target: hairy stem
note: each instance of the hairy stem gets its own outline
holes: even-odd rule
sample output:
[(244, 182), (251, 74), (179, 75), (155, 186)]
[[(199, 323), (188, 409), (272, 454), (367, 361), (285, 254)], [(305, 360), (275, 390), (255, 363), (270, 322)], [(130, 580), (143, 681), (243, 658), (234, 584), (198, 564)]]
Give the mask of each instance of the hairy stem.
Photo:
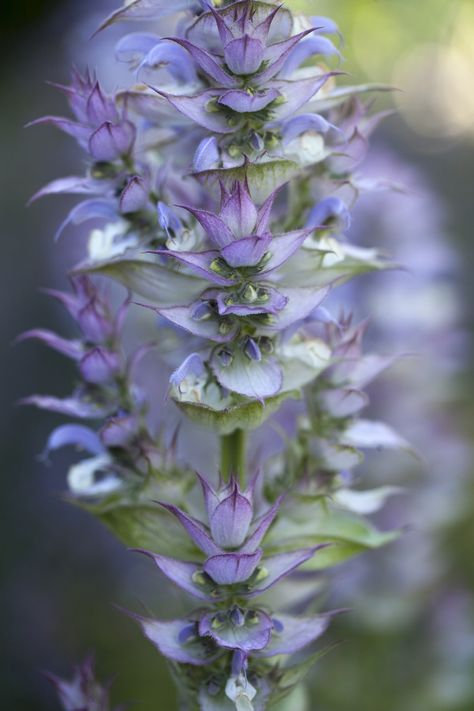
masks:
[(236, 429), (232, 434), (221, 436), (221, 475), (224, 480), (229, 480), (232, 475), (236, 477), (242, 487), (245, 485), (246, 451), (246, 434), (244, 430), (240, 429)]

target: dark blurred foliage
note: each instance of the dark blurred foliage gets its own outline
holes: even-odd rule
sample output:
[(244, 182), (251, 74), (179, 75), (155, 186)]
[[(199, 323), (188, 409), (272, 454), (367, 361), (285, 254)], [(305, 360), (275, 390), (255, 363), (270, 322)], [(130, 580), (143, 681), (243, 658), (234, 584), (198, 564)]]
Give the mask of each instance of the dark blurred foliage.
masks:
[(0, 22), (3, 38), (13, 38), (13, 33), (22, 33), (30, 29), (34, 28), (37, 23), (50, 16), (61, 4), (60, 0), (28, 0), (28, 2), (15, 2), (15, 0), (4, 0), (0, 8)]
[[(114, 700), (133, 701), (141, 711), (173, 708), (174, 694), (160, 658), (143, 639), (133, 624), (113, 607), (113, 603), (138, 608), (135, 596), (142, 597), (158, 612), (160, 600), (151, 594), (164, 585), (147, 564), (126, 551), (96, 521), (61, 500), (67, 457), (56, 457), (49, 467), (36, 460), (52, 427), (60, 423), (61, 418), (14, 406), (18, 399), (33, 392), (68, 393), (73, 372), (64, 359), (38, 346), (10, 345), (17, 334), (37, 324), (68, 333), (69, 325), (60, 310), (38, 291), (41, 286), (65, 286), (59, 264), (69, 263), (72, 234), (53, 248), (52, 235), (65, 209), (65, 201), (46, 201), (26, 209), (27, 198), (49, 179), (73, 173), (81, 159), (66, 138), (48, 129), (25, 131), (22, 125), (39, 115), (62, 112), (63, 98), (45, 86), (44, 80), (66, 81), (76, 38), (72, 31), (78, 19), (98, 8), (95, 3), (60, 0), (2, 0), (0, 7), (0, 46), (3, 56), (0, 66), (0, 236), (2, 241), (1, 312), (2, 349), (0, 355), (1, 392), (2, 512), (0, 527), (2, 583), (0, 593), (4, 657), (0, 670), (0, 707), (12, 711), (52, 711), (57, 708), (52, 691), (40, 671), (45, 668), (65, 676), (92, 649), (97, 654), (99, 677), (118, 676), (113, 691)], [(335, 677), (318, 699), (325, 711), (401, 711), (405, 692), (413, 687), (427, 660), (422, 619), (415, 621), (408, 639), (361, 630), (334, 653), (339, 663), (326, 668), (324, 660), (314, 678), (330, 673)], [(464, 263), (461, 288), (467, 305), (474, 302), (474, 244), (471, 233), (474, 216), (472, 189), (474, 166), (474, 142), (451, 144), (436, 152), (422, 152), (417, 139), (396, 117), (384, 124), (384, 137), (396, 150), (425, 170), (449, 209), (451, 233)], [(441, 544), (448, 549), (452, 566), (444, 573), (463, 587), (474, 588), (473, 556), (474, 529), (472, 513), (451, 527)], [(456, 417), (467, 438), (474, 436), (474, 373), (469, 361), (465, 371), (457, 375)], [(469, 330), (474, 324), (474, 311), (466, 309)], [(101, 16), (116, 3), (101, 3)], [(427, 591), (426, 607), (436, 591)]]

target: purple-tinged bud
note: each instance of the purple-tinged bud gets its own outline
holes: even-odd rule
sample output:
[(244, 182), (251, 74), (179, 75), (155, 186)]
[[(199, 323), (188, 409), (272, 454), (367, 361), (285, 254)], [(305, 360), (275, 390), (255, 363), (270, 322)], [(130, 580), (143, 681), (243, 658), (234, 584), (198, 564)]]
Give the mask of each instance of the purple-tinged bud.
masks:
[(224, 49), (224, 57), (228, 68), (236, 75), (247, 75), (254, 74), (260, 67), (264, 58), (265, 48), (262, 42), (245, 35), (243, 37), (230, 41)]
[(251, 360), (256, 361), (262, 361), (262, 354), (260, 349), (256, 342), (251, 338), (247, 338), (244, 347), (244, 352), (247, 357)]
[(239, 238), (251, 235), (254, 231), (257, 223), (258, 215), (257, 209), (249, 193), (247, 186), (242, 182), (237, 182), (234, 187), (231, 193), (225, 195), (222, 203), (220, 215), (221, 220), (228, 226), (235, 237)]
[(105, 97), (98, 82), (96, 82), (91, 93), (88, 98), (86, 105), (86, 111), (88, 122), (93, 126), (98, 126), (108, 121), (114, 123), (116, 123), (119, 119), (118, 113), (114, 103), (112, 100)]
[(132, 441), (136, 437), (138, 424), (136, 417), (132, 416), (118, 417), (112, 418), (106, 422), (100, 433), (100, 438), (104, 446), (108, 448), (115, 447), (126, 448)]
[(100, 126), (91, 136), (89, 140), (89, 150), (93, 158), (98, 161), (114, 161), (129, 154), (133, 146), (135, 140), (136, 132), (135, 126), (129, 121), (125, 121), (119, 124), (113, 124), (109, 120)]
[(80, 362), (79, 366), (82, 377), (88, 382), (92, 384), (101, 385), (110, 382), (120, 369), (120, 358), (118, 354), (112, 351), (99, 347), (95, 347), (87, 352)]
[(119, 203), (121, 212), (125, 214), (137, 212), (145, 208), (149, 201), (149, 194), (147, 188), (143, 179), (138, 176), (133, 176), (128, 183), (121, 194)]
[(219, 503), (210, 518), (210, 526), (213, 539), (217, 545), (223, 548), (237, 548), (242, 545), (248, 534), (253, 515), (253, 510), (252, 505), (248, 498), (241, 494), (236, 483), (230, 495)]
[(81, 77), (77, 72), (73, 72), (71, 84), (69, 87), (58, 87), (67, 93), (69, 105), (74, 115), (78, 121), (84, 124), (90, 123), (87, 111), (87, 102), (94, 88), (93, 80), (91, 76)]
[(77, 313), (77, 321), (80, 328), (86, 339), (94, 343), (102, 343), (112, 338), (114, 334), (114, 325), (105, 313), (97, 299), (92, 299)]

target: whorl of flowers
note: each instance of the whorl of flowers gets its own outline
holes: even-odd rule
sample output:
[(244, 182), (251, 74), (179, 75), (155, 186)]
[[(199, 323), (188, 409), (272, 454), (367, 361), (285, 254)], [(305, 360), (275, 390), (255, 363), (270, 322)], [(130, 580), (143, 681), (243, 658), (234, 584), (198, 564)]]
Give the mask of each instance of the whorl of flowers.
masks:
[[(62, 425), (51, 434), (45, 453), (73, 444), (92, 455), (71, 467), (68, 479), (73, 498), (112, 527), (125, 542), (150, 556), (164, 575), (201, 603), (183, 619), (168, 621), (136, 616), (146, 636), (172, 664), (186, 709), (250, 711), (267, 708), (291, 692), (316, 657), (311, 646), (327, 628), (333, 613), (314, 613), (314, 595), (304, 598), (312, 610), (296, 615), (290, 593), (283, 612), (276, 612), (273, 587), (299, 567), (308, 572), (327, 568), (359, 552), (389, 542), (395, 534), (378, 532), (359, 512), (349, 472), (363, 460), (361, 449), (409, 446), (386, 425), (358, 417), (368, 400), (363, 388), (394, 359), (361, 351), (365, 324), (353, 324), (350, 315), (331, 314), (332, 293), (338, 285), (361, 273), (392, 266), (374, 250), (352, 246), (347, 239), (351, 207), (360, 192), (376, 186), (353, 172), (366, 153), (368, 137), (383, 114), (369, 115), (361, 96), (385, 87), (336, 85), (339, 69), (338, 28), (328, 18), (293, 16), (286, 7), (258, 0), (239, 0), (216, 8), (210, 0), (133, 0), (104, 22), (145, 21), (147, 29), (124, 36), (116, 47), (117, 60), (129, 63), (135, 85), (109, 97), (91, 72), (74, 71), (71, 85), (58, 87), (66, 94), (74, 118), (48, 116), (32, 123), (51, 124), (72, 136), (86, 152), (87, 173), (53, 181), (34, 197), (68, 192), (82, 196), (59, 229), (58, 236), (72, 225), (94, 220), (83, 261), (71, 270), (72, 294), (52, 291), (77, 323), (80, 337), (70, 340), (43, 329), (33, 329), (19, 338), (37, 339), (77, 362), (78, 383), (71, 397), (31, 396), (25, 402), (92, 423)], [(206, 477), (199, 475), (205, 507), (195, 494), (192, 423), (205, 424), (222, 445), (219, 485), (210, 460)], [(129, 293), (122, 306), (95, 281), (103, 275), (125, 286)], [(157, 404), (152, 386), (166, 375), (168, 396)], [(124, 321), (135, 314), (134, 348), (124, 336)], [(145, 343), (143, 322), (152, 310), (159, 319)], [(152, 346), (161, 363), (153, 372), (142, 363)], [(165, 14), (179, 16), (173, 31), (162, 32)], [(381, 504), (390, 490), (372, 495)], [(255, 452), (251, 457), (246, 448), (246, 433)]]

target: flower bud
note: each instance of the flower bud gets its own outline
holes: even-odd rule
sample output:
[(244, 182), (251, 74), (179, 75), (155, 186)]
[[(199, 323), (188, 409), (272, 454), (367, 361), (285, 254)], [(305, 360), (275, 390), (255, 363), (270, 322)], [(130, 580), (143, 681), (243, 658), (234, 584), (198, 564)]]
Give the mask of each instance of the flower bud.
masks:
[(120, 359), (117, 353), (100, 347), (96, 347), (88, 351), (82, 359), (79, 365), (79, 368), (82, 376), (88, 383), (100, 385), (110, 382), (120, 369)]
[(130, 153), (135, 140), (136, 130), (133, 124), (127, 121), (117, 124), (106, 121), (92, 134), (89, 140), (89, 150), (93, 158), (98, 161), (113, 161)]
[(114, 101), (104, 95), (98, 82), (96, 82), (87, 100), (85, 109), (88, 121), (92, 126), (98, 126), (107, 121), (116, 122), (119, 117), (115, 106)]
[(230, 41), (226, 46), (224, 50), (224, 56), (226, 64), (233, 73), (237, 75), (247, 75), (254, 74), (260, 67), (264, 58), (265, 48), (263, 44), (260, 40), (252, 38), (245, 34), (244, 36)]
[(137, 212), (143, 209), (147, 206), (149, 199), (148, 191), (144, 182), (143, 179), (138, 176), (133, 176), (129, 181), (122, 193), (120, 197), (120, 210), (123, 214), (127, 214)]
[(235, 485), (231, 494), (217, 505), (210, 519), (210, 526), (213, 539), (217, 545), (223, 548), (237, 548), (243, 543), (248, 533), (253, 515), (252, 505), (246, 497), (240, 493), (238, 486)]
[(95, 298), (88, 302), (85, 307), (80, 310), (77, 316), (78, 325), (87, 340), (98, 344), (103, 343), (111, 338), (114, 332), (114, 327), (111, 321), (100, 307), (99, 303)]
[(123, 416), (109, 419), (101, 430), (100, 435), (101, 441), (107, 448), (116, 447), (123, 448), (127, 447), (137, 434), (137, 418), (132, 416)]

